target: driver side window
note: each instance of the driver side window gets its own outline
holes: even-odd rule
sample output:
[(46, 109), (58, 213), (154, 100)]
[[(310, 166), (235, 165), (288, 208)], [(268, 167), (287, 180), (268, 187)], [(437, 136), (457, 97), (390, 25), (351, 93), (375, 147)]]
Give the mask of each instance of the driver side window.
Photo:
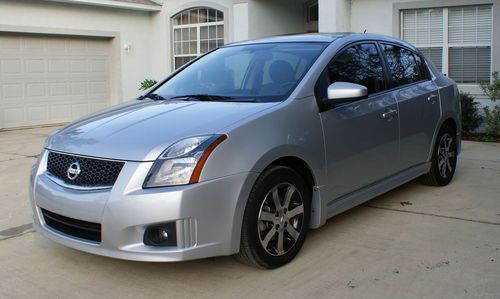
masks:
[(330, 80), (332, 83), (337, 82), (348, 82), (362, 85), (368, 88), (368, 92), (369, 94), (378, 92), (384, 90), (385, 83), (384, 77), (384, 73), (381, 59), (375, 44), (369, 43), (365, 44), (359, 44), (347, 49), (332, 63), (328, 67)]
[(360, 84), (368, 88), (368, 94), (379, 92), (384, 90), (386, 86), (383, 65), (375, 43), (364, 43), (355, 45), (346, 49), (329, 64), (321, 76), (317, 84), (317, 94), (320, 101), (326, 99), (326, 91), (329, 85), (336, 82), (346, 82)]

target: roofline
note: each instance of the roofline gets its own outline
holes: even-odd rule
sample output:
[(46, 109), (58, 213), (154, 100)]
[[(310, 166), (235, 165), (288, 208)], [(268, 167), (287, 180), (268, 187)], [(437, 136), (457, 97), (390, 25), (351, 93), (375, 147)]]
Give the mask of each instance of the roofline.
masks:
[[(154, 12), (160, 11), (162, 7), (161, 4), (154, 5), (135, 3), (125, 2), (110, 0), (44, 0), (46, 1), (57, 2), (73, 4), (96, 6), (116, 8), (135, 10), (141, 11)], [(156, 2), (158, 1), (153, 1)]]

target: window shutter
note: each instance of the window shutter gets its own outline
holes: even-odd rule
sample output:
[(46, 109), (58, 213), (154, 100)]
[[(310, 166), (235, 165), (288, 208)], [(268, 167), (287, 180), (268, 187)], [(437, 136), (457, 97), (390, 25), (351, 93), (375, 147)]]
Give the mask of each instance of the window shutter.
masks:
[(419, 48), (420, 52), (427, 57), (438, 70), (442, 70), (443, 47), (429, 47), (427, 48)]
[(433, 9), (404, 10), (402, 15), (403, 25), (402, 38), (415, 46), (435, 65), (438, 70), (442, 70), (443, 25), (443, 9), (439, 8)]
[(459, 83), (473, 83), (490, 80), (491, 64), (491, 44), (492, 22), (492, 15), (491, 6), (467, 6), (463, 7), (454, 7), (449, 9), (449, 22), (448, 26), (449, 34), (449, 76)]
[(491, 46), (492, 20), (492, 15), (491, 6), (468, 6), (466, 7), (455, 7), (449, 9), (449, 26), (448, 24), (449, 36), (448, 41), (451, 46), (484, 45)]
[(449, 49), (449, 76), (459, 83), (472, 83), (490, 80), (490, 70), (491, 52), (490, 47), (459, 47), (453, 48), (453, 47)]
[(403, 10), (403, 39), (418, 47), (422, 47), (441, 46), (443, 43), (443, 9), (420, 9), (416, 10)]
[[(451, 78), (460, 83), (474, 83), (490, 80), (491, 66), (492, 14), (492, 5), (471, 6), (453, 7), (440, 9), (415, 9), (402, 11), (402, 38), (415, 45), (435, 65), (437, 69), (443, 71), (443, 53), (448, 55), (448, 74)], [(444, 40), (443, 33), (445, 29), (448, 34), (448, 41)], [(448, 24), (443, 25), (445, 13), (448, 17)]]

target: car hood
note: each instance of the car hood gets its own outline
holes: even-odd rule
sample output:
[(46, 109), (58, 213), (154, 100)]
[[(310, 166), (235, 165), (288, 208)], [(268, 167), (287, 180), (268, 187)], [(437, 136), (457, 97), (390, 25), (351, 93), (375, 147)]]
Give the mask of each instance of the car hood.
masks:
[(134, 101), (111, 108), (87, 117), (70, 124), (48, 138), (45, 148), (52, 150), (81, 155), (132, 161), (153, 161), (169, 146), (177, 141), (187, 137), (214, 134), (219, 132), (228, 126), (277, 104), (278, 103), (205, 102), (183, 101), (159, 101), (145, 100), (143, 101)]

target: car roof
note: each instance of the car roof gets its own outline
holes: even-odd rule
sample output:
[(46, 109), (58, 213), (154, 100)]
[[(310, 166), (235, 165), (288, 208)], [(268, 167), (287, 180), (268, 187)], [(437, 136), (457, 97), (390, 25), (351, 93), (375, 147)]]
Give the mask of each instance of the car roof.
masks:
[(265, 37), (252, 40), (245, 41), (233, 43), (229, 45), (238, 45), (253, 44), (268, 43), (291, 42), (317, 42), (330, 43), (339, 38), (346, 35), (350, 34), (352, 33), (306, 33), (302, 34), (293, 34), (273, 36)]
[(374, 40), (393, 43), (415, 50), (415, 47), (408, 43), (399, 39), (389, 36), (379, 34), (367, 33), (341, 32), (337, 33), (314, 33), (294, 34), (273, 36), (228, 44), (227, 46), (259, 44), (268, 43), (302, 42), (312, 42), (331, 43), (335, 41), (340, 41), (345, 40), (351, 42)]

